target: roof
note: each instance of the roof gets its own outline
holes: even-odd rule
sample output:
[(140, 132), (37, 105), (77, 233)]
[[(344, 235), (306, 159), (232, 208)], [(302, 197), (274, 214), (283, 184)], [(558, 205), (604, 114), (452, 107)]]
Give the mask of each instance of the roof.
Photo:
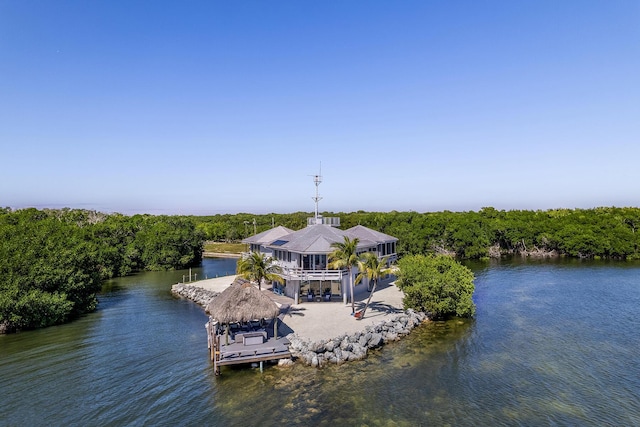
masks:
[(256, 244), (261, 245), (268, 245), (277, 240), (281, 237), (288, 234), (293, 233), (293, 230), (283, 226), (278, 226), (242, 240), (242, 243)]
[(279, 316), (279, 309), (274, 301), (249, 282), (238, 277), (231, 285), (216, 297), (212, 299), (206, 307), (206, 311), (210, 313), (212, 317), (222, 324), (236, 322), (245, 322), (260, 319), (270, 319)]
[(398, 241), (398, 239), (394, 237), (368, 228), (361, 225), (358, 225), (353, 227), (346, 230), (346, 233), (349, 234), (352, 238), (356, 237), (363, 242), (364, 240), (371, 241), (378, 243), (394, 241)]
[(396, 241), (399, 239), (375, 231), (363, 226), (357, 226), (344, 231), (331, 226), (322, 224), (314, 224), (306, 227), (300, 230), (292, 232), (286, 235), (280, 236), (268, 243), (263, 244), (264, 246), (296, 253), (323, 254), (330, 253), (334, 249), (331, 245), (334, 243), (343, 242), (345, 236), (352, 239), (357, 237), (359, 240), (358, 248), (363, 248), (375, 246), (379, 243), (390, 241)]
[(292, 232), (287, 235), (279, 237), (278, 242), (271, 242), (265, 246), (293, 252), (304, 253), (327, 253), (332, 251), (331, 244), (344, 241), (345, 232), (330, 226), (321, 224), (317, 224), (308, 226), (300, 230)]

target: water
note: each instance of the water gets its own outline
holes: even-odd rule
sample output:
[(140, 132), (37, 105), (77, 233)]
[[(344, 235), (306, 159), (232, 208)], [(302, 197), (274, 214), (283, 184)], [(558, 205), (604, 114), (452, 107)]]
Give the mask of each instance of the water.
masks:
[[(111, 281), (101, 296), (99, 310), (71, 324), (35, 331), (0, 337), (0, 425), (210, 425), (214, 426), (279, 425), (355, 425), (388, 426), (445, 425), (640, 425), (640, 363), (636, 355), (640, 342), (637, 314), (640, 301), (640, 264), (614, 263), (541, 262), (470, 265), (476, 274), (476, 320), (437, 322), (418, 328), (408, 337), (371, 354), (367, 360), (318, 370), (297, 365), (290, 369), (268, 368), (261, 374), (257, 369), (224, 367), (222, 377), (215, 377), (208, 359), (203, 311), (191, 302), (171, 297), (170, 286), (189, 272), (147, 273)], [(235, 260), (205, 260), (198, 277), (228, 274), (234, 271)]]

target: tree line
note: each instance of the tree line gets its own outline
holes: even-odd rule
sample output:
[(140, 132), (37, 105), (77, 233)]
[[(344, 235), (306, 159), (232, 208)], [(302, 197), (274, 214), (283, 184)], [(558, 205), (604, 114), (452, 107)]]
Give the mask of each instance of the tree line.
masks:
[(103, 280), (144, 270), (157, 270), (182, 268), (198, 264), (202, 257), (203, 235), (188, 217), (166, 216), (106, 214), (83, 210), (48, 210), (26, 209), (14, 211), (0, 208), (0, 333), (28, 329), (62, 323), (97, 308), (97, 296)]
[[(628, 207), (624, 208), (604, 207), (588, 209), (520, 210), (505, 211), (487, 207), (478, 211), (456, 212), (445, 211), (428, 213), (408, 212), (368, 212), (336, 213), (324, 212), (323, 216), (338, 216), (341, 220), (341, 228), (345, 229), (360, 224), (399, 238), (398, 255), (445, 253), (454, 255), (460, 259), (475, 259), (513, 254), (536, 255), (544, 256), (553, 255), (584, 258), (639, 259), (637, 230), (640, 226), (640, 208)], [(277, 214), (255, 215), (247, 213), (194, 217), (197, 228), (203, 232), (207, 240), (218, 241), (237, 241), (270, 228), (274, 225), (282, 225), (295, 230), (306, 226), (306, 220), (311, 214), (303, 211), (289, 214)]]
[[(93, 211), (68, 209), (50, 210), (0, 208), (0, 332), (39, 327), (61, 323), (95, 309), (102, 280), (143, 270), (156, 270), (182, 268), (198, 264), (201, 260), (204, 240), (221, 241), (237, 241), (280, 224), (296, 231), (304, 227), (311, 212), (257, 215), (246, 213), (205, 216), (167, 216), (106, 214)], [(475, 259), (513, 254), (553, 255), (586, 258), (640, 259), (637, 230), (640, 226), (640, 208), (607, 207), (588, 209), (561, 209), (541, 211), (516, 210), (506, 211), (488, 207), (476, 212), (363, 212), (339, 213), (323, 212), (324, 216), (339, 216), (343, 230), (359, 224), (399, 238), (398, 253), (400, 257), (410, 255), (451, 254), (461, 259)]]

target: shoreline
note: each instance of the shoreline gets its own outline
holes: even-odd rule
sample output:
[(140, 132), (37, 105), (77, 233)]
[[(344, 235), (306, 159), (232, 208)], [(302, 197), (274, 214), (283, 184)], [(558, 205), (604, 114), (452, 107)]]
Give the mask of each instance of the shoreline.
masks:
[(211, 258), (241, 258), (241, 254), (237, 253), (215, 252), (207, 251), (203, 251), (202, 256), (202, 257)]
[[(309, 366), (320, 367), (328, 363), (340, 364), (349, 361), (365, 359), (369, 350), (375, 349), (409, 334), (412, 329), (429, 320), (426, 314), (404, 309), (402, 305), (403, 294), (395, 285), (394, 280), (388, 279), (379, 284), (363, 319), (357, 320), (351, 314), (351, 303), (345, 305), (341, 302), (309, 302), (295, 305), (291, 299), (291, 305), (275, 302), (282, 310), (279, 330), (291, 341), (290, 349), (293, 360), (298, 360)], [(189, 299), (204, 308), (211, 299), (215, 297), (232, 283), (236, 275), (222, 277), (184, 284), (172, 285), (172, 294)], [(356, 311), (363, 309), (369, 294), (363, 284), (356, 287), (355, 300)], [(269, 288), (263, 288), (263, 292), (270, 292)]]

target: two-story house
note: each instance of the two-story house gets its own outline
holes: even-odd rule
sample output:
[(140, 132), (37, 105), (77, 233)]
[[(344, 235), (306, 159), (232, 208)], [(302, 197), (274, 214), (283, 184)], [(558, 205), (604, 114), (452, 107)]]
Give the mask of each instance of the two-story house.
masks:
[[(346, 235), (351, 239), (358, 238), (357, 253), (374, 252), (380, 259), (388, 255), (390, 263), (397, 259), (396, 248), (398, 239), (394, 237), (360, 225), (344, 230), (339, 229), (340, 219), (333, 217), (324, 218), (318, 214), (316, 208), (316, 216), (308, 219), (308, 226), (296, 232), (281, 225), (243, 240), (249, 247), (250, 251), (257, 251), (271, 256), (282, 269), (282, 275), (285, 280), (284, 285), (274, 287), (274, 291), (284, 294), (299, 302), (314, 301), (334, 301), (345, 300), (349, 291), (349, 279), (347, 270), (337, 270), (328, 268), (328, 256), (334, 249), (331, 245), (337, 242), (343, 242)], [(352, 274), (357, 275), (357, 268), (353, 268)]]

